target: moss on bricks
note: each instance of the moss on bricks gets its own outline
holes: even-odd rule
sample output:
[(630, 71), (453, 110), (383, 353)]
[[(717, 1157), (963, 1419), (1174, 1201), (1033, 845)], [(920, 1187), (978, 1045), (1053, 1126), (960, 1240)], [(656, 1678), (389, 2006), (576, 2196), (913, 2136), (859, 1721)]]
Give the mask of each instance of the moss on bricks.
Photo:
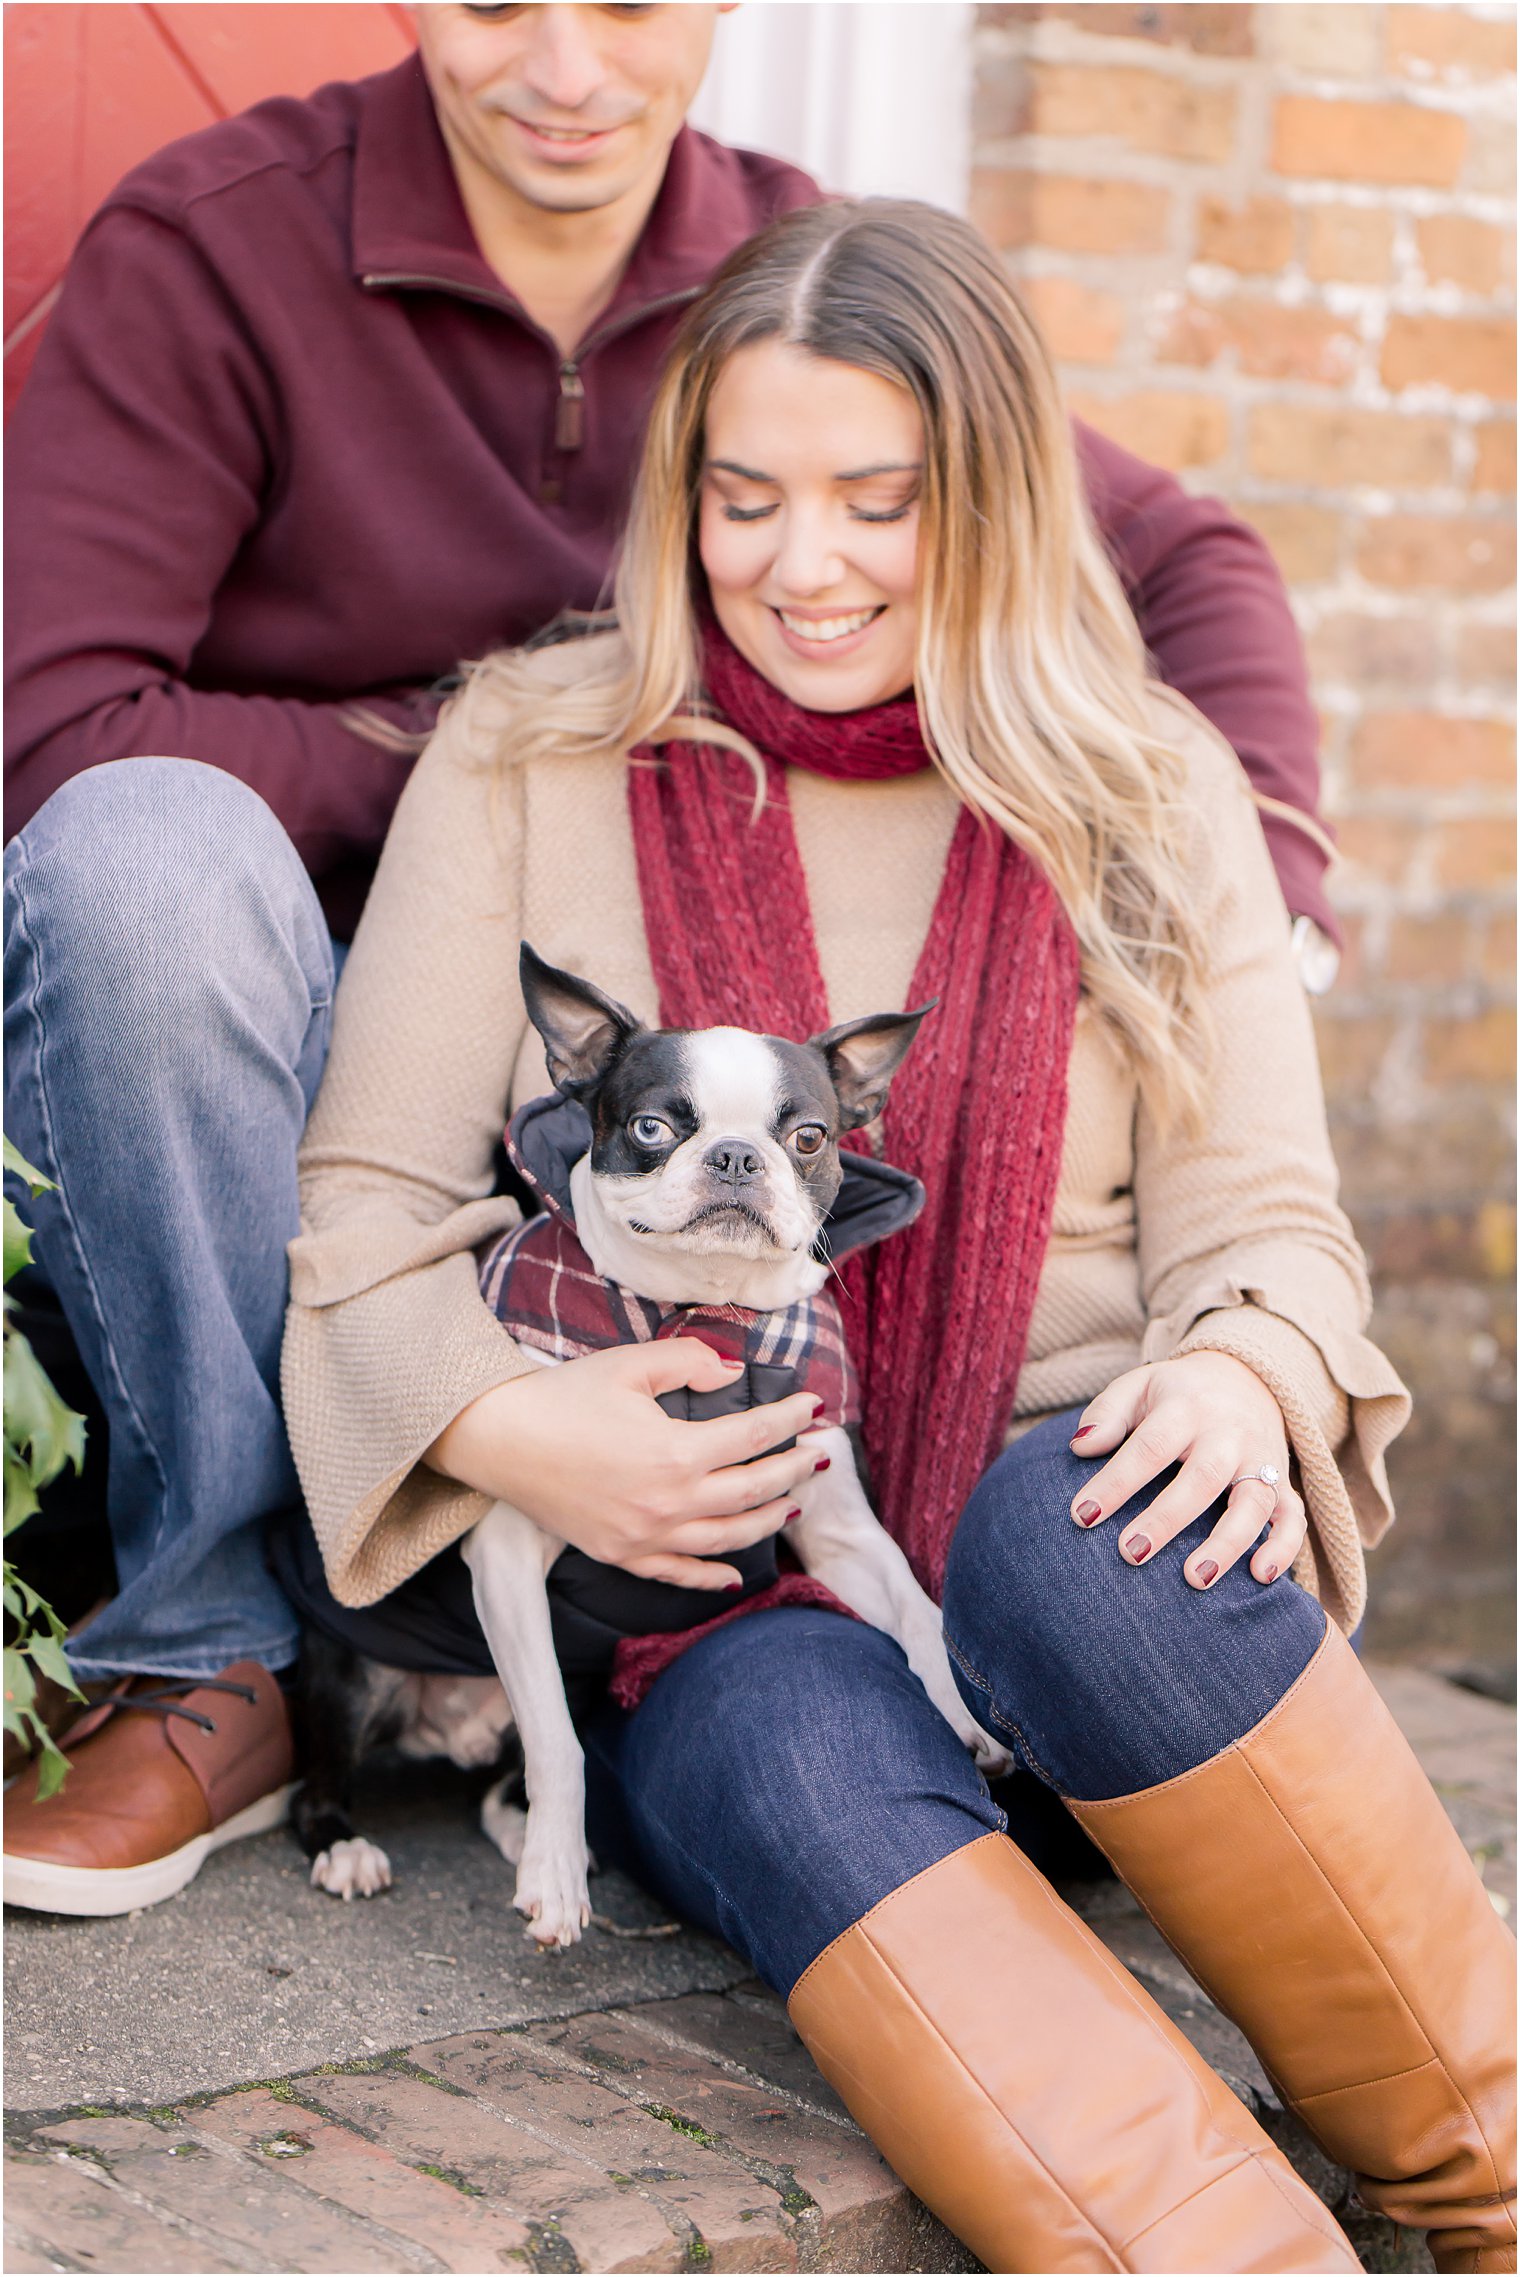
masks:
[(672, 2128), (676, 2132), (710, 2149), (721, 2149), (720, 2140), (699, 2124), (667, 2107), (646, 2104), (641, 2106), (648, 2115)]
[(482, 2188), (470, 2182), (457, 2171), (438, 2163), (416, 2162), (416, 2170), (428, 2174), (464, 2195), (472, 2197), (482, 2197), (486, 2194)]

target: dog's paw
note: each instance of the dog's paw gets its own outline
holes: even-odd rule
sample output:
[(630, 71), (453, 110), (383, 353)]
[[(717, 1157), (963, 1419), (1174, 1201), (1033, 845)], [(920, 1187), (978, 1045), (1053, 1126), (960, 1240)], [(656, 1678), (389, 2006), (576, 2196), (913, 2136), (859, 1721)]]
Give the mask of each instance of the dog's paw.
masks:
[(492, 1786), (482, 1800), (480, 1811), (480, 1825), (484, 1834), (498, 1849), (505, 1860), (516, 1867), (522, 1860), (527, 1827), (527, 1813), (522, 1807), (504, 1799), (505, 1779)]
[(967, 1718), (966, 1727), (958, 1733), (972, 1754), (978, 1769), (989, 1779), (997, 1779), (1007, 1775), (1014, 1768), (1014, 1760), (1010, 1751), (994, 1739), (972, 1720)]
[(513, 1906), (525, 1916), (525, 1936), (544, 1953), (564, 1950), (578, 1943), (591, 1917), (589, 1894), (578, 1894), (574, 1889), (565, 1889), (546, 1895), (524, 1890), (520, 1872)]
[(348, 1838), (337, 1841), (313, 1859), (310, 1875), (311, 1884), (348, 1903), (357, 1895), (367, 1897), (377, 1894), (391, 1885), (392, 1875), (389, 1861), (382, 1849), (363, 1838)]
[(1013, 1768), (1013, 1758), (1007, 1749), (988, 1734), (972, 1717), (955, 1683), (942, 1642), (937, 1642), (937, 1648), (922, 1665), (914, 1663), (933, 1702), (986, 1777), (1000, 1778)]
[(588, 1885), (589, 1855), (581, 1832), (535, 1840), (535, 1830), (530, 1812), (516, 1882), (513, 1906), (526, 1917), (526, 1935), (543, 1950), (565, 1949), (578, 1942), (591, 1914)]

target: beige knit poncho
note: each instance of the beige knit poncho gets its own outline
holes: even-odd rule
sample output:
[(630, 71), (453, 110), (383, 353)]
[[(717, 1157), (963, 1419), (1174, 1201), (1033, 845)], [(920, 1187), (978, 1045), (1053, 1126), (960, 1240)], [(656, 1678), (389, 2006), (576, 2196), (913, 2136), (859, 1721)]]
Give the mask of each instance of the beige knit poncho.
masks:
[[(512, 1201), (491, 1196), (493, 1150), (510, 1110), (548, 1087), (540, 1044), (525, 1017), (516, 979), (520, 938), (654, 1020), (658, 1006), (644, 930), (621, 761), (517, 764), (501, 705), (479, 686), (445, 718), (404, 793), (337, 997), (331, 1055), (301, 1153), (302, 1234), (293, 1244), (282, 1384), (290, 1438), (333, 1590), (344, 1603), (372, 1603), (479, 1520), (485, 1498), (426, 1469), (421, 1454), (467, 1403), (530, 1366), (478, 1295), (474, 1248), (517, 1217)], [(1236, 757), (1183, 700), (1158, 688), (1154, 703), (1190, 770), (1191, 868), (1213, 966), (1214, 1057), (1207, 1114), (1194, 1136), (1160, 1135), (1109, 1032), (1084, 1002), (1078, 1016), (1055, 1219), (1010, 1428), (1092, 1397), (1126, 1368), (1201, 1347), (1233, 1353), (1261, 1375), (1282, 1407), (1312, 1526), (1296, 1574), (1348, 1628), (1366, 1601), (1362, 1552), (1390, 1523), (1383, 1452), (1408, 1415), (1407, 1393), (1365, 1335), (1370, 1300), (1362, 1261), (1337, 1197), (1309, 1014), (1291, 963), (1286, 912)], [(904, 1007), (958, 810), (937, 774), (861, 785), (795, 772), (789, 790), (833, 1021)], [(573, 648), (540, 659), (547, 676), (578, 670)]]

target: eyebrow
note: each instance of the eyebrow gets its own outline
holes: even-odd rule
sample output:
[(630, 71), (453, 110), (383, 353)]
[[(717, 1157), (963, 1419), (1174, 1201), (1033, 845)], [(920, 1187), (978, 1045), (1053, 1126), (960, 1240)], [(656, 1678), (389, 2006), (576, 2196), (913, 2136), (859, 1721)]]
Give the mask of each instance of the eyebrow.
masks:
[[(836, 474), (832, 479), (842, 483), (851, 483), (891, 474), (919, 474), (923, 470), (920, 462), (885, 462)], [(744, 466), (738, 462), (714, 459), (708, 462), (709, 470), (727, 472), (760, 485), (777, 486), (777, 478)]]

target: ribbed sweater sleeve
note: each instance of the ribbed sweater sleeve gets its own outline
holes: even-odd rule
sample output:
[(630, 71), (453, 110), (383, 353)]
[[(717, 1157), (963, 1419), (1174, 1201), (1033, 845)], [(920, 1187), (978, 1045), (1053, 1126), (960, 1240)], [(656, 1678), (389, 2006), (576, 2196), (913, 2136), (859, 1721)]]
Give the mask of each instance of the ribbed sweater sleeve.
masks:
[(478, 1295), (474, 1246), (519, 1217), (515, 1202), (491, 1195), (494, 1149), (505, 1125), (511, 1071), (526, 1027), (517, 978), (521, 890), (521, 778), (513, 767), (481, 767), (465, 741), (446, 727), (433, 740), (405, 790), (338, 992), (329, 1062), (299, 1157), (303, 1231), (290, 1248), (291, 1298), (283, 1355), (284, 1412), (303, 1488), (334, 1591), (343, 1603), (369, 1604), (485, 1515), (486, 1498), (418, 1466), (424, 1450), (470, 1401), (532, 1366)]
[(1410, 1400), (1391, 1365), (1366, 1338), (1371, 1299), (1361, 1253), (1338, 1199), (1308, 1005), (1295, 981), (1269, 857), (1237, 772), (1212, 732), (1192, 718), (1177, 738), (1190, 757), (1197, 911), (1210, 959), (1213, 1045), (1200, 1129), (1162, 1134), (1142, 1105), (1137, 1118), (1134, 1184), (1142, 1297), (1148, 1319), (1141, 1355), (1147, 1362), (1198, 1349), (1225, 1350), (1254, 1369), (1281, 1406), (1312, 1528), (1297, 1573), (1348, 1629), (1366, 1602), (1362, 1547), (1377, 1542), (1391, 1518), (1383, 1451), (1407, 1419)]

